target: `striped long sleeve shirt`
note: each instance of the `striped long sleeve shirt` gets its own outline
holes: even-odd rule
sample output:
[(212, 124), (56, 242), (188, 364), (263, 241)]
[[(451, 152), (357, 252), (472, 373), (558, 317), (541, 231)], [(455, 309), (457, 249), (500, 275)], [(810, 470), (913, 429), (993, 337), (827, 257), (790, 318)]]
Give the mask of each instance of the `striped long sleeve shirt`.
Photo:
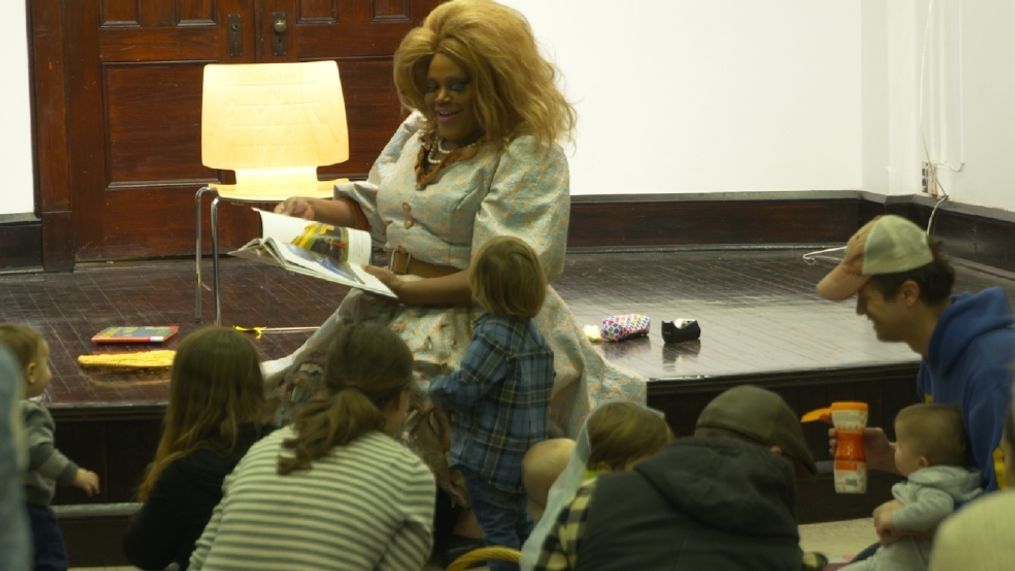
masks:
[(434, 477), (416, 455), (392, 438), (380, 432), (368, 433), (346, 446), (336, 447), (326, 456), (313, 462), (310, 469), (279, 476), (276, 469), (282, 441), (295, 436), (291, 426), (278, 430), (254, 445), (223, 484), (223, 500), (218, 504), (191, 557), (189, 569), (210, 571), (229, 570), (380, 570), (403, 571), (423, 568), (432, 547), (432, 523), (435, 494)]

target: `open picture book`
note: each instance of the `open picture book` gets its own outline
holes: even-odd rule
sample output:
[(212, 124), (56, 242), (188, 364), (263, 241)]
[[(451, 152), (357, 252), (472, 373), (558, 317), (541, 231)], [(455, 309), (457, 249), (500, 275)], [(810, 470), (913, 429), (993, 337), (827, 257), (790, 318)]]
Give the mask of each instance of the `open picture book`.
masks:
[(261, 218), (262, 234), (228, 255), (279, 265), (289, 271), (361, 289), (393, 298), (397, 296), (379, 280), (365, 271), (362, 266), (370, 263), (371, 249), (371, 238), (368, 232), (352, 228), (345, 228), (274, 213), (254, 208)]

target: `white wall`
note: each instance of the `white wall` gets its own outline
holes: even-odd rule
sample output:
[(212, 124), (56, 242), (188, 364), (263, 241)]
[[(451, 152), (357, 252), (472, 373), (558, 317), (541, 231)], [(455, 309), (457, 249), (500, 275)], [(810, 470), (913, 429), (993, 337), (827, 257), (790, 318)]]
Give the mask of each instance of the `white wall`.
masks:
[[(1015, 21), (1015, 2), (1007, 0), (935, 0), (933, 14), (943, 14), (947, 20), (943, 31), (936, 32), (949, 47), (947, 56), (942, 63), (947, 78), (953, 78), (962, 88), (944, 103), (951, 115), (937, 121), (938, 130), (943, 130), (942, 141), (932, 147), (932, 160), (941, 164), (938, 171), (953, 201), (1015, 211), (1015, 171), (1012, 167), (1015, 148), (1015, 37), (1011, 32), (1011, 23)], [(927, 11), (927, 0), (920, 0), (921, 12)]]
[(881, 0), (861, 0), (861, 52), (862, 180), (862, 189), (883, 194), (913, 194), (920, 191), (920, 177), (921, 159), (917, 152), (918, 139), (916, 114), (916, 41), (913, 0), (896, 0), (892, 2)]
[(633, 0), (623, 3), (604, 3), (598, 12), (583, 6), (577, 19), (574, 0), (505, 0), (526, 15), (544, 49), (562, 71), (566, 93), (578, 109), (579, 123), (572, 163), (572, 194), (859, 189), (861, 184), (860, 7), (854, 0), (815, 1), (811, 0)]
[[(920, 191), (920, 167), (924, 157), (921, 132), (928, 138), (928, 151), (954, 201), (1015, 211), (1015, 185), (1008, 166), (1015, 144), (1015, 66), (1011, 65), (1015, 39), (1005, 26), (1015, 20), (1015, 4), (1009, 0), (765, 0), (638, 0), (606, 4), (598, 13), (584, 8), (580, 19), (571, 18), (576, 0), (503, 0), (527, 14), (538, 38), (563, 71), (566, 91), (579, 109), (579, 129), (572, 157), (572, 187), (574, 194), (863, 189), (884, 194), (912, 194)], [(34, 211), (26, 29), (16, 25), (0, 38), (0, 61), (6, 80), (0, 95), (3, 135), (0, 139), (0, 171), (5, 174), (0, 196), (0, 214)], [(9, 20), (24, 23), (25, 2), (14, 1), (9, 8)]]
[(0, 68), (4, 73), (4, 85), (0, 92), (0, 109), (4, 110), (0, 117), (0, 171), (3, 175), (3, 183), (0, 187), (0, 214), (27, 213), (34, 211), (34, 197), (30, 108), (27, 30), (25, 12), (26, 2), (16, 0), (7, 4), (6, 18), (12, 25), (8, 26), (8, 31), (0, 36)]
[(1006, 29), (1006, 22), (1015, 21), (1015, 3), (1007, 0), (861, 0), (861, 44), (863, 140), (863, 189), (886, 194), (915, 194), (921, 192), (921, 168), (925, 162), (935, 165), (945, 190), (955, 202), (1015, 211), (1015, 180), (1009, 167), (1015, 142), (1015, 69), (1012, 65), (1015, 37)]

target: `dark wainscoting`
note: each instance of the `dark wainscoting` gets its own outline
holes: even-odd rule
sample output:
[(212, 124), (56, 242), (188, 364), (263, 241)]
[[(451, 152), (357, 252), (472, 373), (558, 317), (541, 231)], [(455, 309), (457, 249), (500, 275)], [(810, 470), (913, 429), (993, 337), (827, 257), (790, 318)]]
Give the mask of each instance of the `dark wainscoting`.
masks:
[(42, 222), (32, 215), (27, 215), (0, 215), (0, 270), (18, 270), (42, 267)]
[[(922, 224), (928, 223), (935, 201), (925, 196), (886, 196), (860, 191), (803, 191), (799, 192), (749, 192), (648, 195), (582, 195), (572, 197), (568, 248), (580, 251), (669, 248), (774, 247), (795, 244), (837, 245), (845, 242), (858, 227), (878, 214), (896, 213)], [(944, 242), (946, 251), (954, 257), (1007, 271), (1015, 271), (1015, 252), (1009, 245), (1015, 242), (1015, 212), (944, 202), (935, 213), (933, 233)], [(69, 271), (73, 269), (73, 247), (68, 213), (47, 212), (43, 236), (37, 219), (0, 222), (0, 269), (43, 267), (48, 271)]]
[(845, 240), (855, 230), (860, 199), (854, 193), (817, 192), (813, 193), (731, 193), (657, 196), (643, 195), (576, 196), (572, 198), (571, 219), (568, 243), (570, 248), (610, 248), (688, 246), (726, 244), (775, 244), (832, 242)]
[[(930, 218), (936, 200), (923, 196), (886, 196), (860, 191), (806, 191), (802, 192), (760, 192), (663, 195), (585, 195), (572, 197), (571, 221), (568, 242), (569, 248), (579, 250), (612, 250), (678, 247), (682, 248), (727, 246), (755, 248), (796, 244), (841, 245), (864, 223), (879, 214), (898, 214), (925, 226)], [(1007, 271), (1015, 271), (1015, 213), (945, 201), (934, 216), (932, 233), (944, 243), (946, 252), (954, 257)]]
[(137, 486), (148, 464), (154, 456), (161, 430), (164, 406), (125, 403), (121, 406), (97, 407), (51, 408), (57, 427), (56, 444), (62, 452), (81, 466), (100, 474), (100, 493), (89, 498), (76, 488), (58, 487), (53, 503), (73, 567), (116, 566), (128, 564), (119, 544), (130, 517), (139, 506), (134, 503)]
[(101, 479), (100, 493), (89, 498), (75, 488), (59, 486), (53, 504), (104, 504), (134, 501), (136, 488), (148, 464), (154, 456), (161, 430), (161, 423), (165, 408), (163, 405), (143, 405), (126, 402), (116, 406), (92, 407), (54, 407), (50, 409), (58, 428), (55, 443), (62, 452), (78, 464), (99, 474)]

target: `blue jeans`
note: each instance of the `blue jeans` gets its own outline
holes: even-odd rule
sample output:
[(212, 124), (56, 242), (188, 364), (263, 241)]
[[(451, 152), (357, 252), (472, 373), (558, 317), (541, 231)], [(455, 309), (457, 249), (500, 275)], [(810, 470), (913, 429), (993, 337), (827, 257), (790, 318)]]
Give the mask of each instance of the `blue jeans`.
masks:
[(68, 567), (68, 561), (66, 551), (61, 532), (57, 524), (54, 513), (49, 506), (42, 506), (28, 503), (27, 507), (32, 535), (34, 554), (34, 571), (66, 571)]
[[(484, 541), (486, 545), (504, 546), (519, 549), (532, 530), (533, 524), (526, 511), (526, 494), (514, 494), (501, 491), (491, 486), (470, 471), (462, 470), (471, 506), (478, 522), (484, 533)], [(489, 571), (518, 571), (517, 565), (503, 562), (488, 562)]]

